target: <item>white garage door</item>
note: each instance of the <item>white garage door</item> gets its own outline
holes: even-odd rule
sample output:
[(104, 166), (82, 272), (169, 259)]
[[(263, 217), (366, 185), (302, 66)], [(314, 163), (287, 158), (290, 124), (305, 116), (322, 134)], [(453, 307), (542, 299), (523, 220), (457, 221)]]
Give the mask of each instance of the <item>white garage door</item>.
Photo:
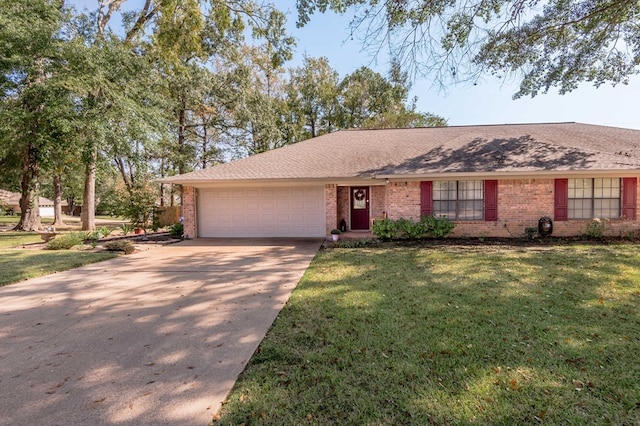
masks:
[(54, 207), (50, 206), (46, 206), (44, 207), (39, 207), (39, 213), (41, 217), (54, 217)]
[(325, 237), (325, 208), (323, 187), (293, 187), (291, 188), (244, 188), (222, 189), (200, 189), (198, 196), (198, 223), (199, 237)]

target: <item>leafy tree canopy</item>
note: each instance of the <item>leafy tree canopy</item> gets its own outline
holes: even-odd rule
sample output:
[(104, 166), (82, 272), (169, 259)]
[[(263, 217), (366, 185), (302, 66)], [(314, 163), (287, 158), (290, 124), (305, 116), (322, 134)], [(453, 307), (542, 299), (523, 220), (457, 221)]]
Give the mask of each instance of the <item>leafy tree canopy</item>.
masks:
[(362, 37), (366, 47), (378, 50), (385, 45), (389, 46), (391, 55), (414, 72), (432, 77), (442, 85), (462, 81), (475, 81), (488, 72), (499, 77), (516, 76), (520, 81), (520, 87), (513, 97), (532, 96), (547, 92), (556, 86), (561, 94), (577, 89), (580, 82), (590, 82), (597, 87), (608, 81), (613, 85), (628, 82), (629, 77), (640, 70), (640, 40), (638, 29), (640, 22), (640, 2), (628, 0), (471, 0), (460, 1), (439, 0), (297, 0), (298, 25), (302, 26), (310, 20), (313, 13), (331, 10), (341, 13), (354, 11), (351, 32)]

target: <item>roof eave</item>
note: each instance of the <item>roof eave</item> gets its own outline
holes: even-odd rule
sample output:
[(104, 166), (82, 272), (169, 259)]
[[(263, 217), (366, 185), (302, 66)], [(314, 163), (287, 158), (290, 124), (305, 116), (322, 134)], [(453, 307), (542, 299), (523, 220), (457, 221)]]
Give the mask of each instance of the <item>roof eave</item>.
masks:
[(256, 185), (285, 185), (293, 183), (300, 185), (310, 184), (310, 185), (342, 183), (347, 182), (374, 182), (382, 180), (412, 180), (465, 178), (507, 178), (578, 177), (582, 176), (589, 177), (600, 176), (633, 177), (640, 173), (640, 167), (633, 169), (613, 169), (549, 170), (501, 171), (455, 172), (448, 171), (444, 172), (388, 174), (373, 174), (369, 176), (344, 176), (313, 178), (308, 177), (292, 178), (234, 179), (174, 179), (170, 177), (155, 180), (159, 183), (169, 183), (197, 187), (207, 187), (235, 185), (239, 186)]
[(531, 171), (498, 171), (470, 172), (444, 172), (422, 173), (392, 174), (379, 174), (374, 179), (403, 180), (436, 179), (456, 177), (473, 178), (514, 178), (571, 177), (588, 176), (586, 177), (603, 176), (628, 177), (634, 177), (640, 175), (640, 167), (636, 169), (605, 169), (583, 170), (553, 170)]

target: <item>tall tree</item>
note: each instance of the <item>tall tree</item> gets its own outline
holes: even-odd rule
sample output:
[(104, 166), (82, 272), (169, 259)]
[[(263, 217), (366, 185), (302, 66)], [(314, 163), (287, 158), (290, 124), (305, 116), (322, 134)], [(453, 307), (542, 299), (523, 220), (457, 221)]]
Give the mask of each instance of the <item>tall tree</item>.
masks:
[(430, 113), (423, 113), (416, 111), (416, 99), (407, 105), (407, 98), (410, 86), (407, 77), (395, 63), (391, 68), (390, 77), (387, 78), (365, 66), (344, 77), (339, 86), (340, 92), (340, 110), (338, 123), (341, 128), (388, 128), (409, 127), (442, 126), (446, 125), (446, 119)]
[(3, 162), (12, 162), (11, 166), (21, 168), (21, 216), (16, 230), (37, 230), (41, 228), (38, 203), (39, 179), (46, 149), (61, 133), (52, 117), (55, 113), (56, 105), (67, 96), (55, 83), (55, 76), (60, 75), (63, 39), (60, 31), (66, 17), (62, 1), (28, 0), (21, 2), (0, 2), (0, 95), (2, 120), (5, 124), (2, 142), (5, 146)]
[(514, 74), (520, 78), (520, 89), (513, 97), (532, 96), (547, 92), (554, 86), (563, 94), (574, 89), (581, 82), (592, 82), (596, 87), (608, 81), (612, 84), (627, 83), (629, 76), (640, 72), (640, 41), (637, 28), (640, 23), (640, 8), (636, 1), (602, 0), (550, 0), (545, 2), (498, 0), (493, 1), (475, 0), (460, 2), (445, 0), (423, 1), (419, 0), (395, 1), (358, 0), (298, 0), (299, 25), (307, 24), (314, 12), (331, 9), (339, 13), (354, 13), (351, 30), (362, 37), (366, 46), (378, 50), (384, 46), (389, 46), (391, 55), (415, 71), (432, 77), (442, 84), (469, 79), (474, 81), (486, 72), (499, 75)]
[(314, 137), (333, 131), (337, 126), (338, 98), (338, 89), (339, 77), (337, 72), (330, 66), (327, 58), (323, 57), (319, 58), (305, 57), (302, 66), (290, 70), (290, 83), (288, 91), (288, 97), (291, 108), (298, 111), (304, 123), (308, 137)]
[(259, 46), (244, 46), (240, 70), (245, 77), (240, 97), (235, 107), (235, 117), (239, 131), (240, 147), (249, 155), (267, 151), (299, 140), (296, 130), (291, 124), (287, 106), (283, 64), (292, 57), (291, 48), (295, 45), (294, 39), (286, 35), (284, 28), (284, 14), (275, 10), (270, 10), (265, 26), (254, 27), (254, 36), (264, 40)]

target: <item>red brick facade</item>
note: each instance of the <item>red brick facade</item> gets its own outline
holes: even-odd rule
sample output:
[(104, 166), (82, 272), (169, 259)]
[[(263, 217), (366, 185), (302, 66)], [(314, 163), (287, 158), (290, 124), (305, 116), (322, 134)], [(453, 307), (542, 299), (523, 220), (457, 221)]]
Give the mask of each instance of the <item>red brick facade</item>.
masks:
[(182, 199), (182, 215), (184, 219), (184, 235), (189, 238), (197, 238), (196, 206), (196, 188), (188, 186), (183, 186)]
[(338, 196), (337, 191), (337, 185), (333, 184), (326, 184), (325, 187), (325, 209), (326, 219), (325, 223), (326, 229), (326, 234), (329, 235), (332, 229), (337, 228), (339, 219), (338, 220), (337, 199)]
[(337, 189), (337, 210), (336, 227), (338, 227), (339, 223), (344, 219), (347, 225), (347, 229), (351, 228), (350, 227), (350, 216), (349, 189), (351, 188), (344, 186), (338, 186)]
[[(508, 237), (518, 238), (525, 236), (525, 228), (536, 227), (540, 218), (546, 216), (554, 218), (554, 179), (537, 179), (506, 179), (498, 180), (498, 220), (489, 222), (481, 220), (465, 221), (455, 221), (455, 227), (452, 236), (459, 237)], [(384, 186), (371, 186), (371, 217), (381, 217), (385, 211), (390, 219), (404, 218), (416, 220), (420, 217), (420, 181), (402, 181), (400, 182), (391, 182)], [(337, 187), (337, 195), (327, 202), (327, 233), (344, 214), (348, 223), (349, 204), (348, 187)], [(623, 236), (640, 229), (640, 220), (619, 219), (605, 221), (605, 235)], [(553, 236), (574, 236), (583, 234), (591, 220), (554, 221)], [(638, 185), (638, 199), (640, 199), (640, 185)], [(331, 212), (341, 213), (334, 217)]]
[[(537, 179), (503, 179), (498, 181), (498, 220), (489, 222), (481, 220), (467, 221), (455, 221), (455, 227), (451, 236), (458, 237), (508, 237), (519, 238), (525, 236), (525, 228), (536, 227), (540, 218), (546, 216), (554, 218), (554, 179)], [(370, 206), (372, 218), (381, 218), (385, 212), (390, 219), (404, 218), (416, 220), (420, 217), (420, 181), (399, 181), (384, 185), (370, 186)], [(339, 226), (339, 222), (344, 218), (350, 228), (350, 212), (349, 187), (326, 184), (325, 192), (326, 233)], [(191, 238), (197, 237), (196, 203), (196, 188), (184, 185), (182, 212), (184, 219), (184, 234)], [(605, 221), (605, 234), (612, 236), (623, 236), (640, 230), (640, 214), (637, 220), (623, 219)], [(553, 236), (574, 236), (583, 234), (591, 220), (576, 220), (558, 221), (554, 220)], [(638, 197), (640, 201), (640, 185), (637, 185)]]

